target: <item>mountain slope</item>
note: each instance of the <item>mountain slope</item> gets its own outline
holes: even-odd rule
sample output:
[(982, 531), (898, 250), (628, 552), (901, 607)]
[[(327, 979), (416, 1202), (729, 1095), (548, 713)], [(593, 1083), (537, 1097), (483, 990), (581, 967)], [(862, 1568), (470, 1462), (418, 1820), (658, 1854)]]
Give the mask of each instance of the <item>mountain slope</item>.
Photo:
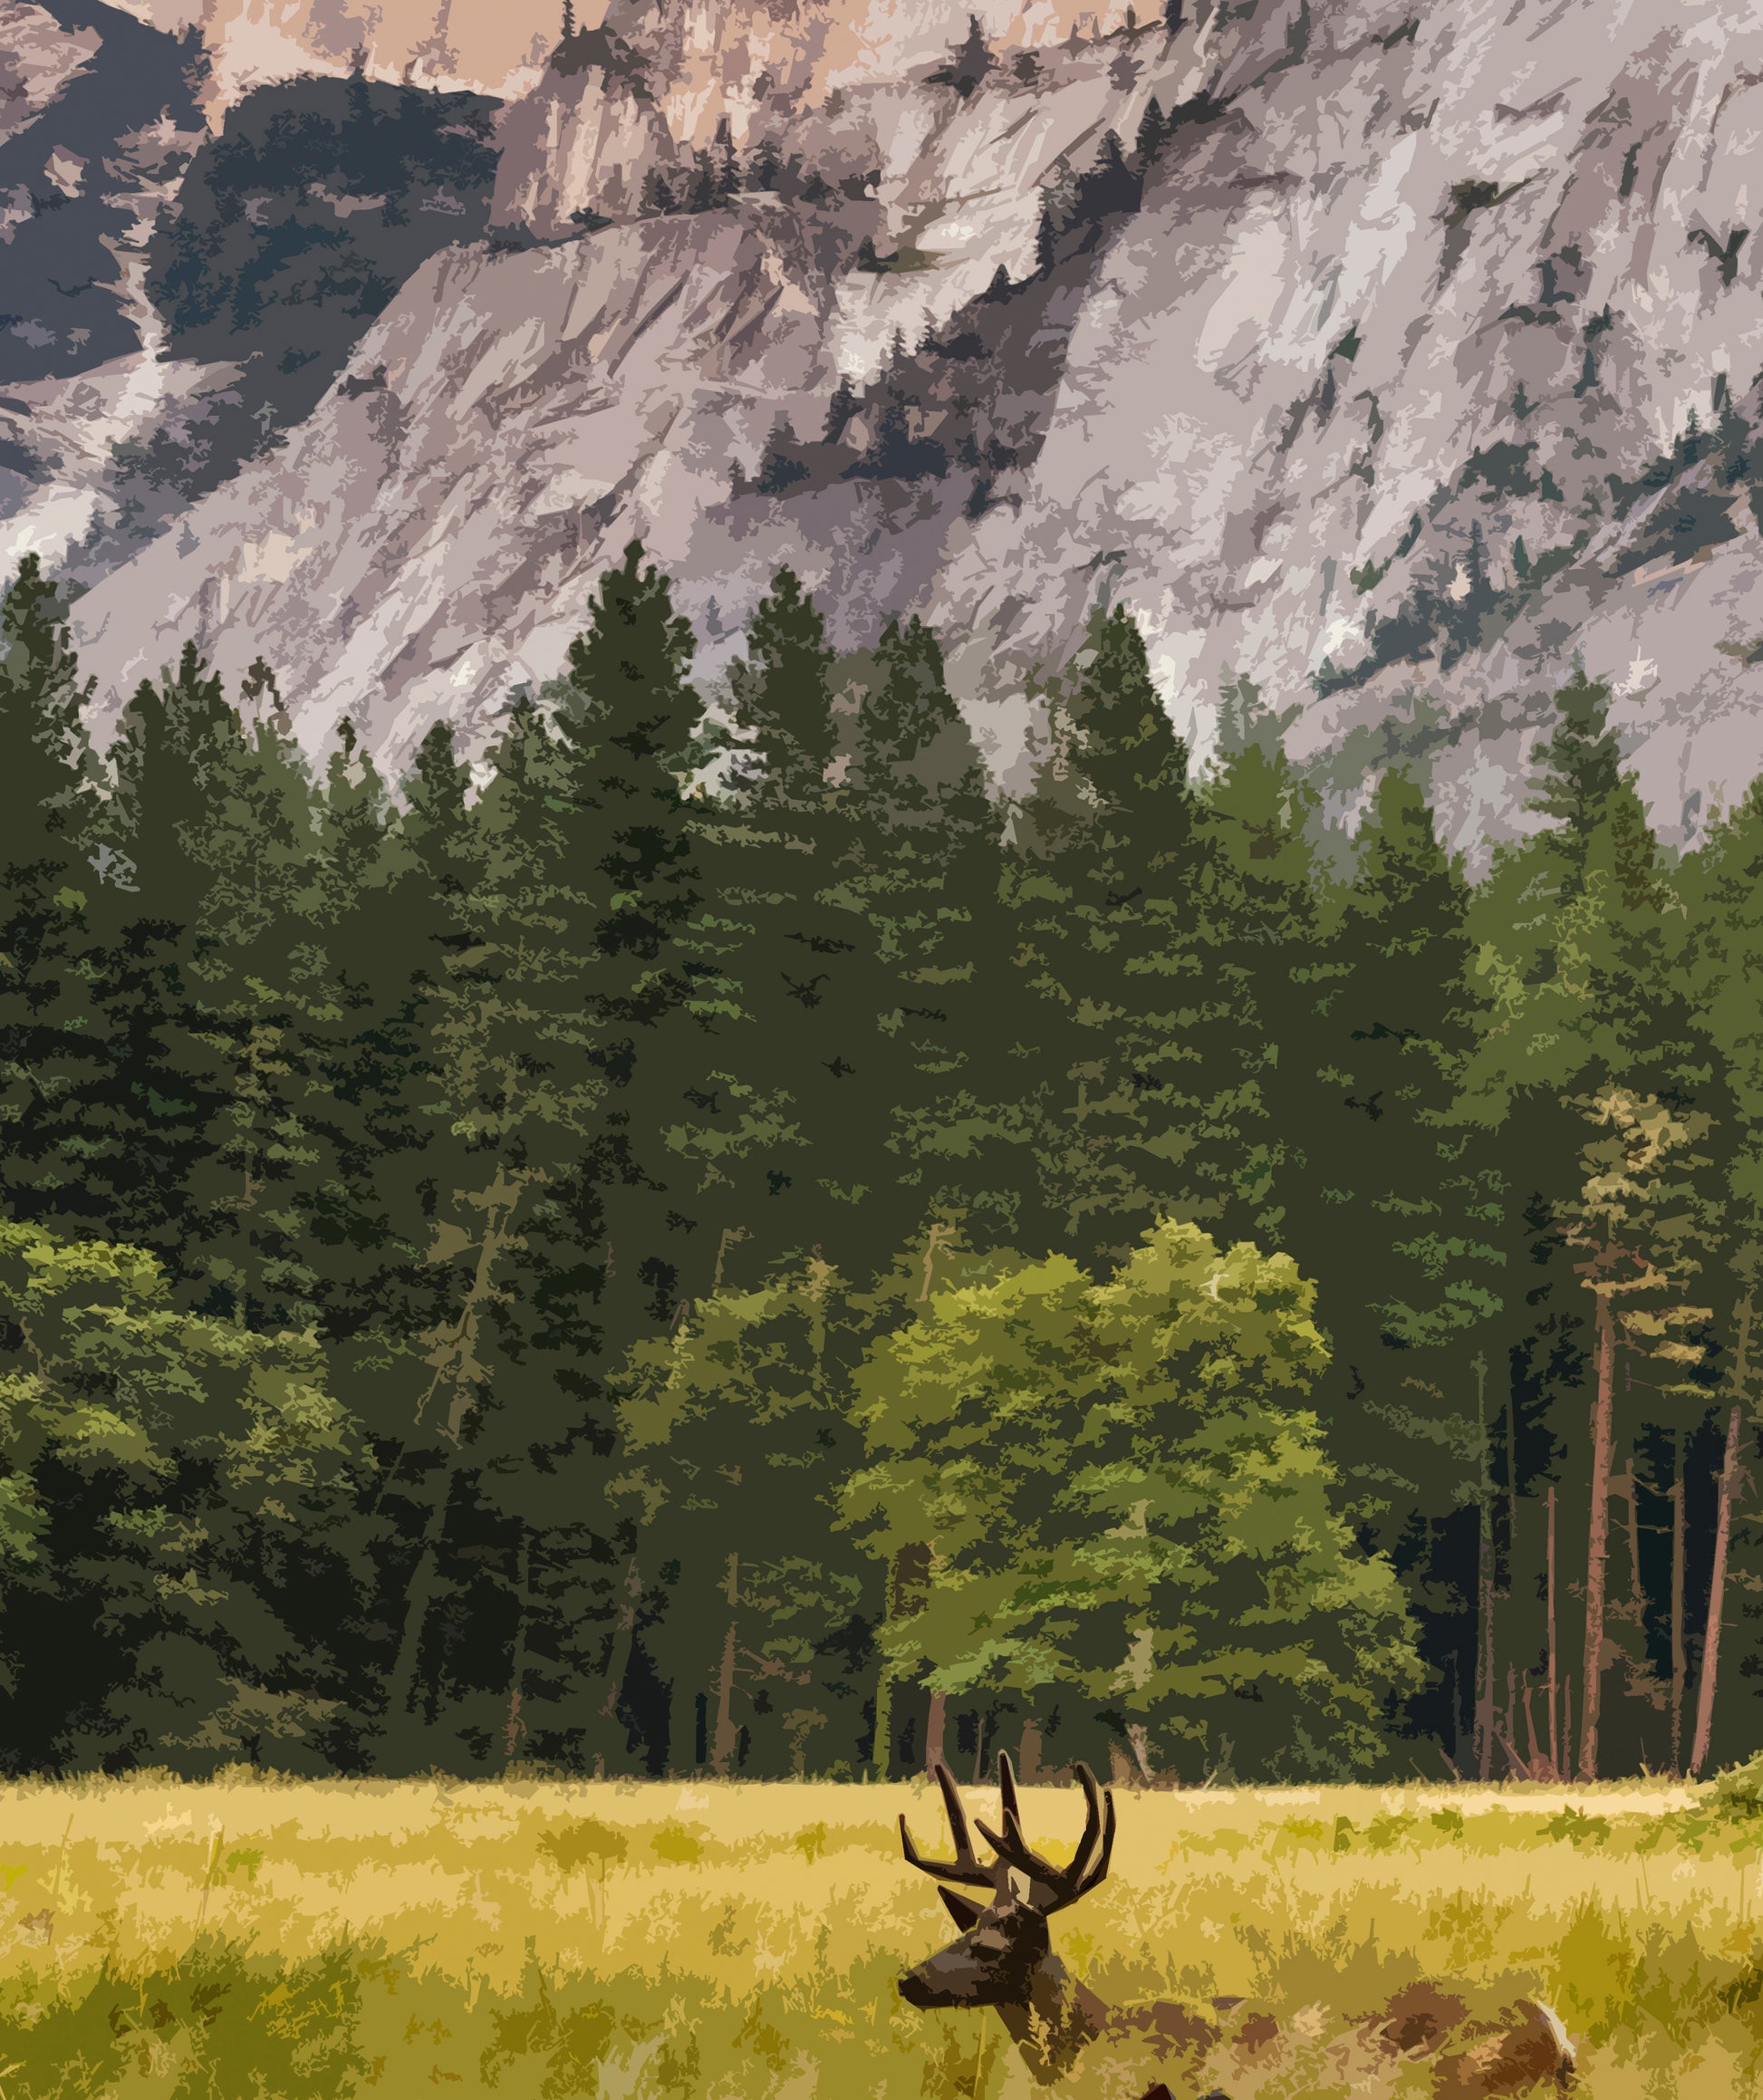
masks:
[(142, 295), (143, 248), (156, 214), (187, 162), (200, 130), (194, 97), (200, 57), (194, 42), (160, 35), (99, 0), (0, 0), (0, 383), (68, 375), (138, 349), (150, 326)]
[[(893, 612), (920, 611), (950, 636), (953, 675), (1007, 771), (1027, 727), (1032, 673), (1071, 651), (1093, 605), (1123, 598), (1142, 619), (1176, 718), (1204, 742), (1222, 692), (1251, 679), (1306, 753), (1336, 752), (1343, 795), (1395, 750), (1428, 757), (1465, 841), (1512, 819), (1527, 723), (1575, 651), (1619, 683), (1646, 785), (1669, 824), (1763, 763), (1751, 651), (1759, 552), (1745, 438), (1727, 429), (1739, 474), (1710, 491), (1688, 419), (1734, 423), (1763, 358), (1763, 243), (1751, 240), (1750, 142), (1763, 110), (1763, 27), (1735, 0), (1635, 8), (1589, 39), (1583, 8), (1291, 0), (1013, 56), (1004, 41), (969, 91), (930, 78), (948, 14), (917, 14), (887, 47), (828, 59), (834, 9), (779, 23), (669, 5), (628, 12), (506, 117), (496, 216), (506, 242), (555, 243), (534, 252), (453, 251), (414, 277), (290, 443), (98, 586), (82, 606), (93, 667), (117, 690), (192, 637), (234, 674), (261, 650), (282, 668), (314, 738), (348, 707), (396, 758), (443, 712), (481, 736), (512, 681), (554, 672), (597, 571), (633, 535), (670, 567), (716, 661), (778, 562), (790, 559), (837, 609), (841, 641), (862, 642)], [(1176, 119), (1142, 163), (1131, 152), (1151, 95)], [(701, 210), (653, 217), (658, 198), (704, 185)], [(769, 188), (726, 194), (767, 156)]]

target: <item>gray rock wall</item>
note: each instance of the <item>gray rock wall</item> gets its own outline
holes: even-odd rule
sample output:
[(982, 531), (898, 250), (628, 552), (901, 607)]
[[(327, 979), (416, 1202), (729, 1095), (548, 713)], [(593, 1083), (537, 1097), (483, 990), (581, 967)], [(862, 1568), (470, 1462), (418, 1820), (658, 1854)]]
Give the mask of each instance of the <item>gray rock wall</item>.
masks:
[[(513, 682), (554, 672), (600, 569), (636, 535), (674, 573), (715, 667), (780, 561), (829, 595), (848, 643), (909, 609), (944, 630), (962, 694), (1005, 775), (1019, 762), (1035, 672), (1069, 654), (1096, 603), (1124, 599), (1142, 620), (1172, 712), (1203, 747), (1227, 680), (1250, 678), (1350, 804), (1368, 771), (1402, 753), (1432, 766), (1458, 838), (1468, 845), (1517, 822), (1527, 727), (1575, 653), (1615, 685), (1644, 785), (1666, 826), (1690, 830), (1762, 766), (1763, 597), (1743, 436), (1763, 355), (1763, 24), (1738, 0), (1634, 5), (1264, 0), (1259, 6), (1100, 43), (1042, 43), (1029, 66), (1002, 62), (968, 98), (922, 77), (949, 24), (932, 10), (878, 57), (828, 57), (854, 18), (824, 6), (740, 43), (738, 19), (665, 8), (624, 25), (650, 68), (641, 92), (596, 68), (547, 81), (506, 120), (498, 217), (556, 245), (528, 254), (451, 250), (407, 285), (333, 390), (284, 446), (97, 585), (81, 607), (92, 668), (117, 692), (193, 638), (235, 676), (259, 652), (276, 663), (314, 742), (350, 708), (396, 762), (442, 713), (481, 739)], [(819, 209), (756, 195), (693, 217), (633, 218), (644, 157), (700, 146), (727, 117), (734, 141), (768, 138), (851, 190)], [(1141, 209), (1074, 225), (1050, 274), (1036, 271), (1044, 189), (1068, 196), (1112, 128), (1130, 148), (1150, 97), (1186, 112), (1147, 176)], [(1709, 431), (1727, 419), (1726, 466), (1682, 446), (1692, 409)], [(826, 420), (843, 379), (858, 408), (831, 439)], [(585, 237), (562, 236), (584, 206), (617, 222)], [(795, 34), (805, 56), (781, 86), (777, 39)], [(855, 267), (865, 236), (885, 266)]]

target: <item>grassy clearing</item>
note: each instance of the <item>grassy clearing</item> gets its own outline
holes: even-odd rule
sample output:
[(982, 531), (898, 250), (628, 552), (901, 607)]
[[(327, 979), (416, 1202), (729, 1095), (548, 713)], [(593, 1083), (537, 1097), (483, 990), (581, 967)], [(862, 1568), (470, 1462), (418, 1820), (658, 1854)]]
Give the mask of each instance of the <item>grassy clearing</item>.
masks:
[[(904, 1807), (922, 1841), (942, 1841), (935, 1797), (915, 1787), (225, 1782), (182, 1786), (154, 1778), (7, 1787), (0, 1801), (0, 2100), (101, 2095), (129, 2100), (491, 2092), (517, 2100), (881, 2096), (894, 2100), (1002, 2100), (1026, 2083), (990, 2016), (920, 2015), (898, 2003), (894, 1975), (950, 1935), (930, 1884), (900, 1861), (892, 1816)], [(1690, 1814), (1688, 1792), (1660, 1786), (1584, 1789), (1344, 1788), (1126, 1796), (1112, 1881), (1055, 1924), (1055, 1945), (1104, 1999), (1241, 1994), (1281, 2014), (1293, 2038), (1254, 2064), (1222, 2053), (1205, 2071), (1236, 2099), (1426, 2089), (1413, 2066), (1368, 2075), (1333, 2052), (1340, 2024), (1421, 1977), (1448, 1980), (1483, 2003), (1539, 1990), (1581, 2044), (1586, 2093), (1703, 2100), (1763, 2090), (1762, 1837)], [(1053, 1854), (1076, 1842), (1082, 1806), (1073, 1789), (1032, 1790), (1029, 1830)], [(1069, 2090), (1137, 2100), (1142, 2066), (1096, 2063)]]

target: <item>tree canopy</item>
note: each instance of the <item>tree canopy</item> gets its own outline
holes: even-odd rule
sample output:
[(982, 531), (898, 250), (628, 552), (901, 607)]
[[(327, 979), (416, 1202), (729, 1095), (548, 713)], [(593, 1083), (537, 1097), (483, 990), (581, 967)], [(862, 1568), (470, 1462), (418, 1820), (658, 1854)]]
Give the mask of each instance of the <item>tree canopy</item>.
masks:
[(1490, 1777), (1677, 1769), (1749, 1744), (1758, 1673), (1755, 1341), (1759, 1255), (1763, 805), (1754, 787), (1679, 854), (1662, 846), (1595, 679), (1537, 698), (1527, 826), (1470, 870), (1448, 848), (1418, 767), (1381, 767), (1344, 829), (1252, 683), (1223, 679), (1217, 748), (1195, 765), (1128, 606), (1096, 611), (1072, 660), (1037, 677), (1036, 777), (1018, 798), (992, 781), (938, 634), (910, 616), (846, 650), (811, 577), (756, 582), (727, 673), (709, 673), (666, 575), (634, 544), (587, 592), (560, 677), (509, 697), (479, 755), (432, 727), (395, 776), (352, 717), (297, 742), (295, 682), (259, 661), (233, 691), (193, 648), (133, 693), (96, 749), (64, 592), (29, 557), (0, 602), (0, 737), (14, 788), (0, 867), (0, 1657), (13, 1688), (14, 1768), (265, 1763), (337, 1771), (901, 1772), (934, 1755), (1106, 1758), (1140, 1777), (1405, 1770), (1415, 1757)]

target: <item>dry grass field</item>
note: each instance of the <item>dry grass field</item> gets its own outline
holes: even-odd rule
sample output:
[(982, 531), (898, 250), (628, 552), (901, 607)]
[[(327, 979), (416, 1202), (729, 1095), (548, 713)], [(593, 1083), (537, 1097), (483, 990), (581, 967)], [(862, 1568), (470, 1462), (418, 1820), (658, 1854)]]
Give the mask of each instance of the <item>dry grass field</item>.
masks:
[[(0, 2100), (330, 2100), (331, 2095), (499, 2095), (512, 2100), (1001, 2100), (1027, 2086), (993, 2015), (917, 2014), (896, 1999), (895, 1974), (951, 1936), (930, 1883), (902, 1864), (892, 1819), (904, 1807), (922, 1844), (943, 1845), (937, 1797), (919, 1786), (281, 1783), (244, 1777), (197, 1787), (149, 1777), (0, 1790)], [(1279, 2017), (1284, 2038), (1253, 2057), (1222, 2045), (1188, 2089), (1218, 2085), (1235, 2100), (1427, 2092), (1421, 2066), (1361, 2060), (1346, 2028), (1416, 1979), (1438, 1979), (1481, 2006), (1535, 1990), (1555, 2004), (1581, 2049), (1583, 2091), (1599, 2100), (1719, 2100), (1763, 2089), (1763, 1827), (1720, 1823), (1662, 1785), (1575, 1790), (1416, 1787), (1126, 1795), (1112, 1880), (1054, 1924), (1058, 1951), (1108, 2000), (1238, 1994)], [(1074, 1790), (1045, 1787), (1025, 1801), (1031, 1839), (1066, 1857), (1083, 1820)], [(1134, 2100), (1149, 2082), (1143, 2064), (1089, 2062), (1065, 2090)]]

